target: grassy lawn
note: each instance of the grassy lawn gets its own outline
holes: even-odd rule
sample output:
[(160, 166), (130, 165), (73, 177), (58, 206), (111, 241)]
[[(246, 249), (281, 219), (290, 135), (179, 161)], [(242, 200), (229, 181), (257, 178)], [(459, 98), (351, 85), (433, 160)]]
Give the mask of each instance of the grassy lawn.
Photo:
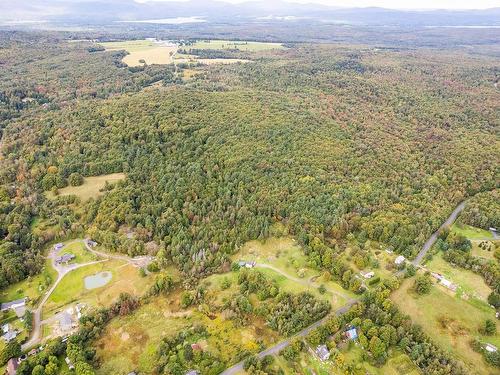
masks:
[[(493, 336), (483, 336), (478, 333), (478, 326), (487, 319), (495, 320), (494, 310), (490, 308), (476, 305), (449, 294), (443, 289), (434, 285), (428, 295), (420, 296), (415, 295), (410, 289), (413, 285), (413, 280), (405, 280), (399, 290), (393, 293), (392, 298), (403, 312), (409, 315), (414, 323), (421, 325), (425, 332), (442, 348), (463, 361), (473, 373), (487, 375), (495, 372), (483, 359), (481, 354), (474, 352), (469, 344), (470, 340), (477, 337), (482, 341), (491, 343), (500, 346), (500, 333)], [(500, 328), (497, 323), (497, 330)]]
[[(110, 259), (104, 262), (83, 267), (70, 272), (64, 278), (52, 294), (46, 303), (43, 310), (43, 318), (45, 319), (60, 310), (65, 306), (74, 302), (82, 302), (94, 307), (108, 306), (117, 299), (120, 293), (126, 292), (138, 296), (143, 294), (149, 287), (153, 281), (154, 275), (144, 277), (140, 277), (138, 269), (123, 261), (115, 260)], [(104, 271), (108, 271), (112, 273), (112, 280), (107, 284), (98, 288), (87, 290), (84, 285), (84, 278)]]
[(471, 226), (468, 225), (455, 223), (451, 228), (452, 232), (460, 234), (471, 240), (478, 239), (493, 239), (493, 235), (489, 231)]
[[(495, 244), (500, 246), (500, 241), (496, 240), (485, 241), (483, 240), (472, 240), (472, 246), (471, 255), (491, 260), (495, 260), (496, 259), (494, 255), (495, 251)], [(483, 248), (479, 247), (480, 242), (481, 243), (483, 242), (490, 245), (489, 247)]]
[(270, 270), (262, 268), (258, 268), (267, 274), (276, 278), (283, 290), (292, 291), (300, 291), (307, 290), (317, 294), (317, 289), (322, 283), (328, 288), (350, 298), (354, 298), (355, 294), (342, 288), (339, 284), (331, 280), (325, 280), (321, 272), (313, 269), (308, 264), (307, 258), (300, 247), (292, 237), (271, 237), (264, 241), (250, 241), (244, 244), (238, 253), (233, 256), (234, 261), (244, 260), (247, 261), (254, 261), (260, 264), (265, 264), (275, 267), (286, 274), (292, 277), (301, 279), (306, 283), (315, 280), (311, 284), (310, 288), (306, 286), (290, 280)]
[(340, 296), (327, 291), (323, 294), (319, 293), (318, 288), (314, 287), (310, 287), (306, 285), (301, 284), (289, 279), (282, 275), (272, 270), (268, 269), (260, 269), (268, 278), (276, 281), (282, 291), (293, 293), (309, 292), (319, 299), (325, 300), (330, 302), (333, 310), (337, 309), (344, 305), (347, 301), (347, 299)]
[(284, 49), (285, 47), (280, 43), (255, 42), (249, 41), (239, 41), (217, 40), (206, 40), (202, 41), (198, 41), (191, 46), (186, 46), (185, 49), (189, 50), (190, 48), (195, 49), (209, 49), (224, 50), (237, 49), (243, 51), (255, 52), (273, 49)]
[(99, 258), (94, 254), (87, 250), (83, 242), (79, 240), (76, 242), (70, 242), (59, 252), (59, 256), (65, 253), (70, 253), (75, 255), (77, 257), (71, 263), (79, 263), (79, 264), (98, 260)]
[[(100, 190), (104, 187), (106, 182), (110, 183), (114, 183), (125, 178), (125, 174), (121, 173), (114, 173), (112, 174), (97, 176), (88, 177), (84, 178), (84, 183), (79, 186), (68, 186), (59, 190), (59, 196), (75, 195), (79, 198), (84, 202), (90, 199), (90, 198), (94, 198), (103, 194)], [(46, 192), (47, 197), (50, 199), (55, 199), (54, 193), (50, 192)]]
[(172, 57), (178, 47), (172, 46), (172, 47), (163, 45), (146, 40), (130, 40), (132, 41), (108, 42), (99, 43), (106, 48), (105, 49), (109, 51), (126, 50), (130, 55), (125, 56), (122, 61), (129, 66), (139, 66), (144, 64), (139, 60), (144, 60), (148, 65), (155, 64), (168, 64), (172, 63)]
[(35, 276), (31, 277), (10, 286), (0, 292), (0, 302), (6, 302), (25, 297), (29, 298), (31, 302), (36, 304), (37, 301), (42, 295), (57, 278), (57, 273), (52, 267), (50, 259), (45, 259), (45, 265), (42, 272)]
[(458, 267), (454, 267), (449, 263), (442, 259), (441, 253), (434, 255), (432, 260), (425, 266), (430, 270), (442, 274), (449, 280), (458, 285), (460, 293), (465, 293), (470, 296), (477, 298), (483, 301), (486, 301), (488, 296), (491, 292), (491, 288), (486, 284), (481, 276), (471, 271), (463, 269)]

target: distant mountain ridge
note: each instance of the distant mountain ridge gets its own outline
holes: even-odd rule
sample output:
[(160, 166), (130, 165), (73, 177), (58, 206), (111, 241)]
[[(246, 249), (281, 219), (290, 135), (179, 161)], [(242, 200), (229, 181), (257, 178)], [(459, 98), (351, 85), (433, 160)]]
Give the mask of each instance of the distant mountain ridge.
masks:
[(164, 2), (145, 2), (139, 3), (133, 0), (41, 0), (34, 2), (18, 2), (2, 0), (0, 4), (0, 22), (23, 22), (38, 21), (99, 24), (120, 21), (134, 21), (181, 17), (202, 17), (209, 22), (232, 22), (245, 21), (264, 22), (268, 20), (291, 22), (298, 19), (307, 19), (313, 22), (329, 22), (359, 25), (430, 26), (470, 26), (493, 25), (500, 26), (500, 8), (481, 10), (423, 10), (418, 11), (389, 9), (372, 7), (366, 8), (341, 8), (315, 4), (297, 4), (279, 0), (271, 1), (252, 1), (236, 4), (210, 0), (200, 0)]

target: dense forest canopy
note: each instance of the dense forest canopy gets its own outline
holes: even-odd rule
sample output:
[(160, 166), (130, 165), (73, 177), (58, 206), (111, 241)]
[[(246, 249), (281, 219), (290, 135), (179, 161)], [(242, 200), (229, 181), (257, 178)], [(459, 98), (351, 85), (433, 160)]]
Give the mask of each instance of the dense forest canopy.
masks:
[[(199, 276), (229, 266), (229, 255), (248, 239), (268, 237), (272, 223), (279, 221), (320, 257), (325, 247), (312, 246), (315, 240), (332, 249), (353, 232), (358, 238), (382, 241), (410, 258), (458, 202), (476, 193), (493, 189), (498, 183), (498, 141), (495, 134), (499, 119), (498, 94), (492, 83), (497, 70), (495, 60), (456, 52), (416, 51), (387, 51), (358, 46), (298, 45), (287, 50), (260, 52), (253, 63), (206, 67), (192, 81), (139, 91), (143, 87), (168, 75), (172, 66), (151, 66), (140, 72), (121, 66), (115, 53), (89, 50), (88, 44), (62, 42), (39, 52), (41, 61), (48, 65), (61, 54), (65, 57), (52, 69), (60, 76), (80, 58), (85, 59), (85, 68), (69, 75), (68, 81), (57, 79), (63, 98), (50, 97), (55, 103), (71, 100), (67, 105), (49, 110), (39, 108), (25, 116), (20, 108), (6, 110), (16, 119), (4, 122), (2, 184), (2, 266), (16, 252), (32, 248), (30, 223), (43, 207), (59, 207), (61, 229), (78, 230), (78, 222), (87, 227), (95, 238), (111, 249), (135, 254), (145, 252), (143, 243), (152, 240), (161, 245), (159, 257), (178, 266), (184, 272)], [(107, 194), (88, 203), (76, 216), (63, 210), (69, 202), (61, 198), (49, 203), (42, 192), (66, 186), (71, 173), (91, 176), (122, 171), (128, 176)], [(53, 80), (45, 66), (17, 60), (11, 64), (1, 89), (7, 94), (16, 88), (14, 77), (24, 69), (28, 87)], [(18, 59), (19, 41), (9, 39), (1, 53), (8, 59)], [(98, 87), (99, 94), (83, 95), (71, 90), (76, 78), (84, 87)], [(126, 226), (141, 234), (137, 240), (124, 239), (119, 230)], [(119, 97), (106, 99), (112, 92), (130, 92)], [(6, 283), (21, 279), (21, 275), (8, 279)]]

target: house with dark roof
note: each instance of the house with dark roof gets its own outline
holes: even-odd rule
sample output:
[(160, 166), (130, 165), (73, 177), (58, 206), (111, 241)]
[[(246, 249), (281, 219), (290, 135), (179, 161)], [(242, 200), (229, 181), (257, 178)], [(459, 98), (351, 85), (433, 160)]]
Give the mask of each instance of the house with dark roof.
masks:
[(330, 353), (326, 345), (320, 345), (316, 348), (315, 352), (318, 357), (321, 361), (326, 361), (329, 359), (330, 355)]
[(9, 343), (14, 340), (17, 336), (17, 331), (15, 330), (10, 330), (2, 336), (3, 340), (7, 343)]
[(67, 264), (76, 258), (74, 254), (66, 253), (61, 256), (57, 257), (55, 261), (58, 264)]
[(20, 299), (4, 303), (3, 302), (0, 306), (0, 311), (6, 311), (10, 309), (12, 309), (14, 310), (20, 307), (25, 307), (27, 300), (26, 296), (25, 298)]

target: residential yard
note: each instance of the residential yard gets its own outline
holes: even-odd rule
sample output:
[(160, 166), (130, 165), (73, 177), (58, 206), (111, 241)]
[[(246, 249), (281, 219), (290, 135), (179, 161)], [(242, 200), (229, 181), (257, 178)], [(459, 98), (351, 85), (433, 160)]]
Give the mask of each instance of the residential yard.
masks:
[(29, 304), (31, 307), (36, 304), (38, 300), (43, 294), (57, 278), (57, 273), (52, 267), (50, 258), (45, 260), (45, 265), (41, 273), (35, 276), (30, 277), (18, 283), (12, 285), (0, 291), (0, 302), (6, 302), (26, 297), (30, 300)]
[(449, 263), (443, 259), (441, 253), (433, 255), (433, 259), (425, 265), (430, 271), (439, 273), (445, 276), (445, 278), (451, 281), (459, 286), (458, 294), (461, 295), (466, 294), (466, 296), (479, 299), (483, 302), (487, 300), (488, 295), (491, 293), (491, 289), (484, 281), (483, 277), (471, 271), (458, 267), (454, 267)]
[[(139, 296), (143, 294), (149, 287), (153, 281), (154, 275), (145, 277), (141, 277), (137, 268), (123, 261), (111, 259), (100, 263), (87, 266), (74, 270), (65, 276), (58, 286), (47, 301), (43, 309), (43, 319), (49, 317), (67, 305), (76, 302), (82, 302), (92, 307), (108, 306), (117, 299), (120, 294), (124, 292)], [(101, 287), (89, 290), (85, 288), (84, 281), (85, 277), (106, 271), (111, 272), (112, 276), (111, 281), (105, 285)]]
[[(91, 198), (95, 198), (105, 193), (101, 190), (105, 186), (106, 182), (111, 183), (115, 183), (125, 178), (125, 174), (121, 173), (114, 173), (112, 174), (98, 176), (86, 177), (85, 176), (83, 185), (77, 186), (68, 186), (64, 188), (58, 190), (59, 196), (76, 195), (83, 203)], [(45, 193), (49, 199), (54, 199), (56, 198), (53, 193), (50, 191)]]
[(191, 48), (194, 49), (205, 49), (226, 50), (237, 49), (243, 51), (255, 52), (273, 49), (284, 49), (285, 47), (280, 43), (255, 42), (251, 41), (239, 41), (217, 40), (206, 40), (202, 41), (198, 41), (190, 46), (182, 47), (188, 50)]
[(493, 239), (492, 233), (488, 231), (483, 229), (470, 226), (464, 224), (454, 223), (451, 228), (452, 232), (460, 234), (471, 240), (480, 239)]
[(80, 264), (94, 261), (99, 260), (99, 257), (87, 250), (84, 244), (81, 240), (75, 241), (69, 241), (59, 253), (59, 255), (66, 253), (75, 254), (75, 259), (71, 262)]
[[(479, 325), (487, 319), (495, 320), (494, 310), (483, 305), (469, 303), (463, 299), (450, 294), (442, 287), (434, 285), (428, 295), (418, 296), (411, 289), (414, 282), (412, 278), (404, 281), (401, 287), (393, 293), (392, 298), (402, 311), (410, 316), (413, 322), (420, 325), (429, 336), (442, 348), (463, 361), (470, 369), (472, 373), (488, 375), (496, 372), (484, 361), (482, 355), (473, 351), (469, 344), (473, 338), (477, 338), (484, 342), (488, 342), (500, 347), (500, 334), (498, 333), (494, 336), (483, 336), (478, 331)], [(497, 332), (500, 328), (498, 322)]]
[(129, 40), (131, 41), (107, 42), (99, 43), (108, 51), (126, 50), (129, 54), (123, 58), (123, 62), (129, 66), (140, 66), (144, 64), (144, 62), (149, 65), (154, 64), (171, 64), (173, 61), (173, 56), (177, 50), (177, 46), (167, 46), (147, 40)]
[[(358, 346), (351, 345), (341, 352), (344, 357), (345, 362), (354, 364), (352, 375), (419, 375), (421, 373), (417, 366), (412, 363), (409, 357), (400, 351), (392, 350), (386, 364), (379, 368), (373, 366), (362, 358), (363, 350)], [(289, 363), (282, 356), (275, 356), (276, 365), (283, 369), (285, 374), (330, 375), (345, 375), (339, 368), (335, 366), (335, 362), (333, 359), (323, 362), (309, 352), (302, 352), (298, 364), (298, 368), (291, 368)]]

